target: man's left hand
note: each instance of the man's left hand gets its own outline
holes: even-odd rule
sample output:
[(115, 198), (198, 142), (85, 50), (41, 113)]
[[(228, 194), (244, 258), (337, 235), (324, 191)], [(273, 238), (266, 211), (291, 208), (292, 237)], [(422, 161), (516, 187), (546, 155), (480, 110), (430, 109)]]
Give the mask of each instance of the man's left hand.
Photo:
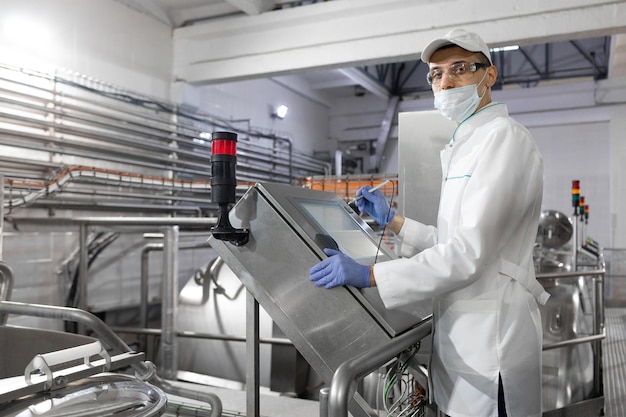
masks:
[(323, 286), (326, 288), (332, 288), (337, 286), (350, 285), (359, 288), (363, 288), (370, 287), (370, 267), (359, 264), (350, 257), (337, 250), (327, 248), (323, 251), (329, 257), (312, 267), (310, 271), (310, 280), (314, 282), (318, 287)]

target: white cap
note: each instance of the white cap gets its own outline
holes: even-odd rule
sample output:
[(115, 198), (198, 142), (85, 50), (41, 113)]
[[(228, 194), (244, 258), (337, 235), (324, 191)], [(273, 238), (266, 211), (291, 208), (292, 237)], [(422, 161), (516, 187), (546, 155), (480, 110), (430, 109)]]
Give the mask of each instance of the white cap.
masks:
[(431, 41), (424, 49), (421, 55), (421, 60), (426, 63), (428, 63), (433, 53), (434, 53), (439, 49), (447, 45), (455, 45), (471, 52), (480, 52), (484, 54), (492, 65), (492, 62), (489, 48), (478, 34), (461, 29), (453, 29), (442, 37)]

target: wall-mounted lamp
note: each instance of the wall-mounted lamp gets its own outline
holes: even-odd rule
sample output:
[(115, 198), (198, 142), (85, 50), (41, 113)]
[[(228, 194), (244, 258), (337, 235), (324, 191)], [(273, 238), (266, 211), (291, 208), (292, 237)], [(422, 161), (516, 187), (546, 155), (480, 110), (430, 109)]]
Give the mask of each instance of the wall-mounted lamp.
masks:
[(288, 111), (288, 106), (281, 104), (275, 108), (272, 114), (272, 118), (283, 119), (284, 119)]

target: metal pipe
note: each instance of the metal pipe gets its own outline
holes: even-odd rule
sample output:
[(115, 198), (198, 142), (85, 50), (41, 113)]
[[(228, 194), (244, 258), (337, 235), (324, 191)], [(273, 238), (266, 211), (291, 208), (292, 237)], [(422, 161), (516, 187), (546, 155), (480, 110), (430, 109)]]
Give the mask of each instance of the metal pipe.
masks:
[(259, 349), (259, 303), (249, 291), (247, 291), (246, 304), (246, 314), (247, 318), (246, 325), (246, 335), (247, 339), (246, 348), (246, 406), (247, 416), (259, 416), (260, 408), (260, 392)]
[[(8, 301), (11, 296), (13, 285), (13, 273), (11, 269), (7, 263), (1, 260), (0, 261), (0, 301)], [(8, 316), (4, 314), (0, 314), (0, 325), (5, 325), (7, 322)]]
[[(146, 328), (148, 327), (148, 276), (149, 254), (150, 251), (163, 248), (163, 243), (149, 243), (144, 246), (141, 253), (141, 263), (140, 286), (140, 307), (139, 322), (141, 327)], [(142, 349), (146, 349), (146, 338), (142, 337), (140, 340), (140, 345)]]
[(577, 278), (585, 276), (594, 276), (602, 274), (603, 276), (605, 273), (605, 268), (600, 269), (585, 271), (580, 271), (556, 273), (545, 273), (536, 275), (536, 278), (540, 280), (544, 279), (563, 278)]
[(336, 370), (332, 378), (329, 397), (329, 417), (348, 417), (348, 405), (350, 400), (352, 387), (356, 380), (362, 378), (377, 369), (385, 363), (419, 341), (431, 332), (432, 326), (432, 316), (431, 315), (416, 327), (382, 345), (377, 347), (341, 364)]
[(156, 375), (149, 381), (162, 388), (165, 392), (184, 397), (208, 403), (211, 407), (210, 417), (222, 417), (222, 403), (219, 397), (215, 394), (196, 391), (172, 384)]
[(178, 259), (179, 229), (177, 225), (164, 228), (165, 236), (163, 250), (163, 268), (161, 320), (163, 333), (161, 340), (161, 355), (162, 373), (165, 378), (170, 379), (176, 378), (178, 362), (178, 345), (174, 328), (176, 324), (178, 292)]
[[(54, 154), (60, 154), (113, 162), (122, 164), (162, 170), (169, 170), (206, 176), (205, 164), (197, 163), (178, 158), (174, 164), (168, 156), (154, 156), (149, 158), (145, 156), (129, 155), (129, 151), (104, 149), (100, 146), (90, 145), (86, 142), (65, 139), (58, 139), (49, 135), (28, 133), (7, 129), (0, 129), (0, 133), (6, 136), (3, 140), (4, 144), (15, 147), (47, 152), (50, 153), (50, 143), (59, 146), (54, 150)], [(90, 137), (85, 134), (77, 136), (105, 142), (108, 137)], [(33, 139), (42, 145), (36, 146), (26, 142)], [(8, 138), (20, 138), (20, 140), (12, 140)], [(35, 123), (32, 127), (39, 127)], [(56, 125), (51, 127), (56, 129)]]
[[(171, 195), (156, 195), (147, 193), (125, 192), (119, 192), (106, 189), (105, 190), (83, 189), (69, 189), (62, 192), (65, 194), (73, 194), (94, 196), (115, 197), (152, 200), (165, 200), (201, 203), (207, 203), (207, 198), (210, 194), (210, 190), (200, 190), (190, 189), (189, 191), (193, 193), (200, 193), (206, 195), (204, 198), (200, 197), (194, 197)], [(161, 187), (165, 190), (170, 190), (179, 191), (175, 187)], [(110, 185), (106, 181), (101, 185)], [(149, 190), (153, 190), (152, 186)]]
[[(49, 152), (49, 143), (57, 143), (59, 147), (54, 149), (56, 153), (79, 156), (159, 169), (168, 169), (181, 172), (188, 172), (206, 176), (204, 169), (211, 155), (207, 152), (204, 158), (199, 157), (202, 153), (193, 149), (173, 148), (163, 145), (160, 154), (153, 155), (149, 152), (133, 155), (134, 159), (126, 159), (129, 152), (118, 148), (104, 148), (101, 143), (114, 143), (119, 145), (136, 146), (141, 144), (136, 137), (122, 138), (118, 135), (107, 134), (103, 135), (93, 132), (87, 129), (72, 127), (52, 122), (47, 122), (26, 117), (0, 113), (15, 123), (31, 127), (43, 127), (71, 135), (96, 140), (96, 145), (84, 141), (70, 140), (66, 138), (58, 139), (49, 135), (28, 133), (5, 129), (0, 129), (0, 133), (4, 132), (13, 137), (22, 137), (19, 142), (6, 139), (8, 145)], [(243, 173), (247, 169), (267, 178), (272, 179), (286, 177), (288, 183), (293, 163), (288, 153), (288, 161), (276, 157), (273, 151), (264, 152), (258, 147), (249, 153), (241, 152), (241, 159), (237, 162)], [(157, 145), (145, 140), (145, 151), (155, 151)], [(176, 163), (167, 155), (173, 152), (177, 154)], [(25, 142), (29, 140), (40, 142), (40, 147)], [(282, 173), (275, 168), (285, 167), (287, 173)], [(261, 164), (256, 166), (247, 160), (255, 161)], [(165, 156), (160, 155), (165, 151)]]
[[(25, 315), (77, 322), (92, 329), (100, 340), (104, 342), (110, 348), (124, 352), (132, 352), (132, 349), (101, 320), (89, 312), (73, 308), (12, 302), (8, 301), (0, 301), (0, 313)], [(139, 362), (132, 365), (136, 372), (137, 377), (158, 386), (167, 392), (184, 397), (194, 399), (208, 403), (211, 407), (211, 417), (220, 417), (222, 413), (222, 402), (214, 393), (204, 393), (173, 385), (161, 378), (156, 374), (154, 365), (149, 362)]]
[(191, 217), (114, 217), (102, 216), (104, 217), (87, 217), (65, 218), (50, 218), (28, 217), (15, 219), (11, 218), (11, 221), (31, 224), (36, 225), (46, 224), (64, 226), (85, 224), (86, 225), (115, 226), (169, 226), (176, 225), (182, 227), (200, 227), (204, 228), (208, 231), (213, 225), (217, 224), (217, 217), (203, 217), (201, 218)]
[[(86, 311), (88, 310), (87, 295), (88, 265), (88, 224), (80, 224), (79, 229), (79, 270), (77, 286), (78, 288), (78, 301), (77, 305), (79, 309)], [(85, 330), (79, 322), (78, 331), (79, 334), (85, 334)]]
[(563, 341), (557, 342), (551, 344), (545, 345), (542, 348), (543, 351), (566, 347), (584, 343), (594, 342), (603, 340), (606, 336), (604, 332), (600, 334), (596, 334), (591, 336), (580, 337)]
[[(161, 105), (162, 112), (175, 115), (176, 121), (160, 119), (151, 115), (134, 111), (138, 108), (143, 109), (143, 106), (117, 106), (109, 104), (105, 107), (108, 113), (91, 110), (95, 106), (102, 106), (101, 102), (88, 99), (82, 95), (77, 95), (64, 92), (62, 98), (68, 98), (76, 102), (86, 103), (91, 107), (83, 107), (57, 101), (62, 107), (64, 111), (55, 111), (59, 117), (72, 118), (79, 120), (87, 124), (97, 124), (115, 130), (144, 136), (152, 139), (156, 138), (164, 142), (169, 143), (173, 135), (184, 144), (189, 143), (196, 137), (196, 132), (199, 128), (197, 115), (181, 113), (176, 106)], [(304, 155), (294, 155), (291, 142), (288, 138), (262, 134), (250, 127), (246, 130), (234, 129), (244, 134), (275, 140), (284, 140), (289, 141), (289, 150), (286, 157), (287, 164), (280, 159), (282, 152), (256, 145), (248, 157), (261, 161), (272, 159), (274, 165), (287, 165), (290, 176), (295, 160), (300, 161), (304, 164), (302, 168), (329, 174), (329, 164)], [(51, 100), (42, 97), (3, 89), (11, 94), (27, 99), (29, 103), (36, 101), (41, 102), (39, 106), (30, 104), (17, 100), (9, 100), (14, 105), (39, 110), (47, 114), (51, 112), (50, 107), (42, 107)], [(39, 87), (35, 87), (11, 80), (6, 81), (31, 87), (49, 94), (58, 94), (57, 92)], [(110, 123), (96, 121), (93, 116), (106, 120), (110, 120)], [(201, 121), (213, 128), (216, 124), (203, 120)], [(191, 125), (178, 120), (185, 119), (192, 120)], [(185, 130), (193, 132), (193, 134), (184, 134)], [(231, 121), (221, 121), (229, 125)], [(155, 127), (158, 123), (164, 127)], [(274, 160), (275, 156), (279, 156), (279, 160)], [(247, 146), (242, 143), (242, 150)], [(81, 88), (77, 83), (74, 87)], [(111, 109), (117, 114), (110, 113)], [(129, 126), (138, 126), (130, 129)], [(248, 144), (249, 149), (253, 144)]]
[[(224, 335), (198, 332), (182, 330), (180, 330), (175, 332), (178, 337), (185, 338), (199, 339), (216, 340), (232, 342), (246, 342), (248, 338), (229, 335)], [(159, 336), (163, 335), (161, 329), (153, 328), (143, 328), (127, 327), (111, 326), (112, 330), (118, 333), (126, 333), (144, 335)], [(289, 339), (273, 338), (259, 338), (259, 343), (264, 344), (286, 346), (293, 346), (293, 343)]]
[(0, 174), (0, 261), (4, 260), (3, 259), (3, 247), (4, 215), (4, 175)]
[(327, 387), (325, 387), (320, 389), (319, 396), (319, 408), (320, 412), (319, 417), (328, 417), (329, 407), (328, 398), (330, 389)]
[[(29, 118), (6, 113), (14, 122), (37, 127), (46, 122), (56, 132), (69, 132), (98, 140), (100, 145), (115, 141), (119, 144), (135, 147), (143, 144), (150, 150), (159, 147), (167, 153), (177, 153), (176, 167), (187, 163), (187, 159), (205, 161), (209, 158), (209, 152), (203, 153), (201, 144), (193, 142), (200, 131), (209, 131), (217, 126), (229, 126), (229, 122), (208, 114), (181, 112), (176, 105), (134, 95), (97, 82), (95, 88), (90, 80), (90, 86), (56, 77), (51, 77), (44, 74), (29, 74), (54, 81), (56, 86), (70, 87), (60, 92), (55, 89), (43, 88), (14, 80), (4, 79), (9, 84), (26, 86), (30, 89), (28, 93), (5, 89), (9, 105), (36, 114), (55, 114), (57, 119), (71, 119), (73, 123), (67, 124), (43, 121), (39, 118)], [(328, 173), (328, 163), (294, 153), (291, 145), (286, 154), (279, 150), (250, 142), (241, 144), (240, 150), (251, 149), (245, 160), (262, 162), (271, 159), (273, 166), (284, 166), (288, 170), (284, 175), (291, 179), (292, 169), (300, 163), (305, 170), (323, 173)], [(275, 135), (261, 133), (256, 129), (239, 130), (250, 136), (266, 139), (275, 139)], [(66, 150), (68, 146), (85, 146), (85, 142), (66, 142), (57, 152)], [(162, 159), (162, 152), (158, 155), (152, 155), (152, 160), (159, 157), (173, 170), (172, 161)], [(109, 153), (116, 151), (114, 147), (104, 148), (100, 146), (96, 150)], [(56, 139), (48, 135), (41, 146)], [(172, 137), (178, 143), (176, 148), (169, 147)], [(102, 130), (108, 130), (114, 134), (101, 135)], [(141, 153), (135, 157), (145, 159), (148, 155)], [(103, 105), (102, 96), (111, 100)], [(57, 109), (46, 105), (53, 101)], [(72, 89), (81, 90), (80, 94), (72, 93)], [(92, 98), (84, 93), (84, 89), (92, 94)], [(24, 138), (38, 138), (27, 134)], [(86, 153), (82, 149), (81, 157)], [(167, 115), (177, 116), (172, 118)]]
[[(148, 204), (131, 204), (116, 202), (104, 202), (100, 200), (96, 204), (94, 201), (84, 199), (80, 201), (74, 200), (69, 200), (62, 197), (56, 197), (52, 200), (42, 199), (36, 199), (28, 205), (36, 207), (40, 207), (71, 210), (111, 211), (150, 212), (155, 212), (159, 213), (166, 212), (194, 212), (196, 217), (202, 216), (202, 209), (197, 206), (166, 205)], [(16, 204), (12, 207), (18, 207)]]
[[(604, 324), (604, 273), (594, 278), (594, 295), (595, 299), (594, 320), (594, 331), (596, 334), (605, 333)], [(594, 359), (594, 393), (598, 396), (602, 394), (602, 358), (601, 351), (602, 347), (601, 340), (593, 341)]]
[[(148, 243), (143, 247), (141, 254), (140, 294), (140, 310), (139, 321), (142, 328), (148, 328), (148, 296), (149, 264), (149, 253), (153, 251), (163, 250), (164, 246), (163, 243)], [(201, 243), (188, 244), (179, 245), (179, 250), (197, 249), (210, 247), (209, 242), (203, 242)], [(146, 346), (145, 336), (140, 339), (140, 345), (144, 350)]]
[(77, 322), (89, 327), (94, 331), (98, 338), (102, 341), (111, 349), (117, 350), (121, 352), (132, 352), (132, 349), (118, 336), (100, 319), (96, 316), (86, 311), (75, 308), (25, 303), (6, 301), (0, 301), (0, 312), (8, 314), (24, 315)]
[[(572, 263), (571, 267), (573, 271), (577, 271), (578, 267), (578, 248), (579, 246), (578, 227), (577, 223), (578, 217), (575, 212), (574, 217), (572, 222), (571, 220), (572, 228), (572, 234), (573, 238), (572, 247)], [(578, 209), (577, 207), (573, 209), (576, 211)]]
[[(99, 159), (104, 159), (120, 163), (119, 156), (127, 156), (127, 153), (115, 148), (108, 148), (101, 146), (110, 142), (120, 145), (137, 146), (137, 138), (130, 136), (126, 138), (116, 135), (101, 135), (90, 130), (67, 126), (52, 122), (42, 122), (38, 119), (6, 114), (4, 115), (15, 123), (38, 128), (43, 123), (44, 127), (77, 136), (97, 140), (98, 144), (91, 144), (81, 141), (70, 141), (57, 139), (48, 135), (41, 135), (0, 128), (0, 132), (5, 132), (13, 136), (22, 138), (21, 142), (7, 142), (12, 146), (29, 148), (34, 150), (49, 151), (46, 144), (50, 142), (64, 144), (63, 148), (59, 148), (56, 152), (71, 155), (89, 156), (86, 151), (99, 152)], [(238, 164), (243, 172), (247, 168), (260, 174), (268, 174), (267, 166), (273, 167), (268, 178), (283, 176), (289, 178), (295, 165), (293, 153), (290, 149), (283, 157), (283, 151), (279, 151), (259, 145), (253, 146), (244, 144), (239, 151), (241, 158)], [(188, 151), (184, 147), (172, 148), (168, 145), (156, 145), (151, 141), (144, 140), (146, 150), (153, 151), (157, 146), (161, 146), (161, 152), (171, 153), (173, 150), (177, 154), (176, 165), (172, 165), (171, 159), (166, 156), (153, 156), (137, 155), (135, 160), (123, 160), (127, 163), (138, 165), (139, 160), (145, 161), (143, 166), (164, 169), (171, 169), (187, 172), (193, 167), (200, 169), (195, 173), (207, 175), (201, 169), (210, 157), (208, 148), (206, 153), (198, 152), (197, 145), (187, 143)], [(327, 163), (302, 156), (296, 154), (295, 158), (300, 169), (322, 173), (327, 169)], [(41, 142), (41, 146), (24, 143), (26, 139)], [(287, 172), (282, 174), (276, 169), (283, 166)], [(160, 166), (154, 165), (154, 161), (159, 161), (165, 164)], [(190, 167), (186, 169), (180, 167), (181, 163)], [(103, 152), (109, 157), (103, 158)], [(254, 162), (261, 164), (255, 166)]]

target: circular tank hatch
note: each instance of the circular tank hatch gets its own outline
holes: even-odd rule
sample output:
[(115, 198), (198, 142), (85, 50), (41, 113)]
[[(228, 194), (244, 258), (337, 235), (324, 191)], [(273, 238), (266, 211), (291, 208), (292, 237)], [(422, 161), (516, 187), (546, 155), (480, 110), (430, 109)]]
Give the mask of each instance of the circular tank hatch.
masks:
[(8, 417), (81, 417), (85, 416), (146, 417), (159, 416), (164, 413), (167, 405), (167, 398), (164, 392), (152, 385), (129, 376), (117, 374), (98, 374), (98, 375), (73, 382), (58, 390), (30, 395), (0, 406), (0, 415)]

